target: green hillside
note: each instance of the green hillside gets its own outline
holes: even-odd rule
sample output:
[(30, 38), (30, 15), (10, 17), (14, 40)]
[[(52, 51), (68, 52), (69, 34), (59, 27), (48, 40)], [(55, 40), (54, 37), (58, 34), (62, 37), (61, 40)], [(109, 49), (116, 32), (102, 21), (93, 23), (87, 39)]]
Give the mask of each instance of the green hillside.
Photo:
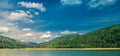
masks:
[(113, 26), (112, 26), (100, 29), (89, 33), (83, 35), (73, 34), (60, 37), (59, 37), (48, 42), (42, 43), (39, 44), (38, 47), (49, 48), (115, 48), (119, 47), (120, 49), (120, 25), (115, 25)]
[(0, 34), (0, 48), (22, 48), (29, 47), (29, 45), (23, 42), (12, 39), (11, 39), (7, 37), (1, 36)]

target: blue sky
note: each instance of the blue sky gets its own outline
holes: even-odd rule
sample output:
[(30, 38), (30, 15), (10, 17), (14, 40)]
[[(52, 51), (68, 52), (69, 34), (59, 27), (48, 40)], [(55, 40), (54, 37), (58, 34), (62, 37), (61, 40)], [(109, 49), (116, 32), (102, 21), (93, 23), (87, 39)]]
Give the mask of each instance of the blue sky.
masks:
[(1, 34), (6, 36), (12, 38), (23, 41), (41, 42), (49, 41), (50, 40), (55, 38), (56, 37), (67, 34), (76, 34), (74, 33), (82, 34), (90, 32), (95, 30), (98, 29), (108, 26), (118, 24), (120, 24), (120, 1), (118, 0), (51, 0), (53, 1), (49, 0), (0, 0), (0, 32)]

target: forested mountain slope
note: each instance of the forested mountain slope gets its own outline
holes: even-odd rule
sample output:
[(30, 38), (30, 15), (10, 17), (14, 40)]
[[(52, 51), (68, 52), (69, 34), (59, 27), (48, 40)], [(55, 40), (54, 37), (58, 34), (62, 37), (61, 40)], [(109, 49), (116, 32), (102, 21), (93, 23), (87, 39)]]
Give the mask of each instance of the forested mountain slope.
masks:
[(20, 48), (31, 47), (29, 45), (24, 42), (23, 42), (16, 40), (6, 37), (0, 35), (0, 48)]
[(83, 35), (73, 34), (60, 37), (57, 38), (47, 42), (41, 43), (37, 46), (39, 47), (48, 48), (109, 48), (120, 47), (120, 25), (113, 25), (115, 26), (106, 27), (95, 31), (91, 32), (88, 33)]

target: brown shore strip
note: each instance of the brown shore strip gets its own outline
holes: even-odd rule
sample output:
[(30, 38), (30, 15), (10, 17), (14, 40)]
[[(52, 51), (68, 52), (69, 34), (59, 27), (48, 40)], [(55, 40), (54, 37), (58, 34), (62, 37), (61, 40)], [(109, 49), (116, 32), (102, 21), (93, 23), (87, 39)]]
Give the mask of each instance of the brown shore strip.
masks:
[(25, 50), (120, 50), (120, 48), (24, 48), (26, 49), (22, 49)]
[(120, 50), (120, 48), (22, 48), (20, 49), (0, 49), (1, 50)]

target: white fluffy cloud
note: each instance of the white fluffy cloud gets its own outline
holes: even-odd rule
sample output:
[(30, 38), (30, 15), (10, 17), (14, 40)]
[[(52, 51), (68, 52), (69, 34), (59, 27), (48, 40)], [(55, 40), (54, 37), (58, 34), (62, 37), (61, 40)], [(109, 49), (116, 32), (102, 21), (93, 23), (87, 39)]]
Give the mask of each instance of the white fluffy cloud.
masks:
[[(36, 42), (45, 42), (47, 40), (53, 39), (50, 37), (54, 37), (54, 33), (52, 36), (52, 33), (50, 31), (44, 32), (38, 32), (33, 30), (29, 28), (25, 28), (21, 29), (20, 27), (16, 27), (15, 23), (14, 25), (8, 25), (8, 23), (11, 23), (9, 21), (5, 20), (0, 20), (0, 34), (1, 34), (7, 37), (19, 40), (29, 41)], [(41, 35), (41, 39), (40, 37)]]
[(52, 36), (50, 31), (47, 31), (47, 32), (41, 35), (40, 37), (41, 39), (53, 37)]
[(32, 14), (28, 13), (29, 11), (26, 12), (22, 10), (17, 10), (13, 12), (11, 12), (9, 13), (7, 19), (9, 19), (13, 21), (16, 21), (21, 20), (22, 21), (34, 23), (34, 21), (30, 19), (33, 17)]
[(0, 32), (8, 32), (9, 30), (9, 28), (7, 27), (0, 27)]
[(48, 38), (52, 36), (50, 34), (46, 34), (46, 33), (42, 35), (41, 34), (40, 38)]
[(34, 36), (34, 34), (32, 33), (27, 33), (21, 36), (27, 37)]
[(77, 5), (82, 4), (82, 1), (80, 0), (61, 0), (61, 4), (64, 5)]
[(13, 23), (7, 23), (7, 25), (13, 26), (15, 24)]
[(22, 18), (29, 16), (28, 15), (25, 11), (21, 10), (19, 10), (15, 12), (11, 12), (9, 16), (8, 15), (8, 19), (14, 20), (18, 20)]
[[(1, 17), (0, 22), (0, 34), (4, 35), (4, 36), (19, 40), (29, 41), (36, 42), (45, 42), (47, 40), (53, 39), (54, 38), (54, 33), (53, 35), (52, 32), (49, 31), (45, 32), (39, 32), (35, 31), (32, 29), (28, 27), (29, 28), (19, 27), (18, 25), (16, 20), (18, 20), (18, 17), (19, 19), (20, 20), (22, 19), (20, 18), (19, 17), (22, 17), (24, 14), (25, 13), (26, 13), (26, 15), (32, 14), (30, 13), (32, 12), (24, 12), (26, 11), (18, 12), (19, 11), (15, 12), (17, 11), (13, 12), (16, 13), (15, 15), (15, 17), (14, 17), (12, 13), (13, 18), (15, 18), (17, 18), (15, 19), (14, 19), (16, 22), (10, 20), (13, 20), (12, 18), (10, 19), (6, 16), (10, 16), (11, 15), (11, 11), (1, 11), (0, 9), (0, 13), (4, 13), (2, 14), (0, 14), (0, 19)], [(16, 16), (17, 13), (18, 14), (21, 13), (19, 14), (24, 13), (21, 15), (22, 16), (18, 15)], [(41, 35), (43, 38), (40, 38)], [(28, 19), (30, 18), (26, 18), (24, 19)], [(25, 22), (20, 22), (23, 23)], [(53, 38), (49, 38), (52, 37), (53, 37)], [(45, 39), (46, 38), (48, 39)]]
[(64, 35), (65, 33), (65, 35), (68, 34), (76, 34), (78, 32), (73, 31), (66, 30), (59, 32)]
[(118, 0), (91, 0), (88, 4), (89, 7), (92, 8), (99, 8), (103, 7), (110, 6), (116, 3)]
[(0, 34), (1, 34), (8, 37), (19, 40), (27, 42), (26, 41), (38, 42), (37, 43), (49, 41), (50, 40), (60, 36), (64, 34), (72, 34), (77, 32), (71, 31), (66, 30), (61, 32), (62, 34), (59, 35), (58, 33), (54, 33), (50, 31), (43, 32), (39, 32), (32, 30), (34, 29), (28, 28), (22, 28), (17, 25), (14, 23), (13, 23), (6, 19), (2, 20), (0, 18)]
[(46, 9), (43, 5), (43, 3), (39, 3), (31, 2), (19, 2), (17, 3), (24, 7), (29, 8), (37, 9), (41, 11), (42, 12), (46, 11)]
[(24, 28), (21, 30), (26, 31), (30, 31), (32, 29), (28, 28)]

